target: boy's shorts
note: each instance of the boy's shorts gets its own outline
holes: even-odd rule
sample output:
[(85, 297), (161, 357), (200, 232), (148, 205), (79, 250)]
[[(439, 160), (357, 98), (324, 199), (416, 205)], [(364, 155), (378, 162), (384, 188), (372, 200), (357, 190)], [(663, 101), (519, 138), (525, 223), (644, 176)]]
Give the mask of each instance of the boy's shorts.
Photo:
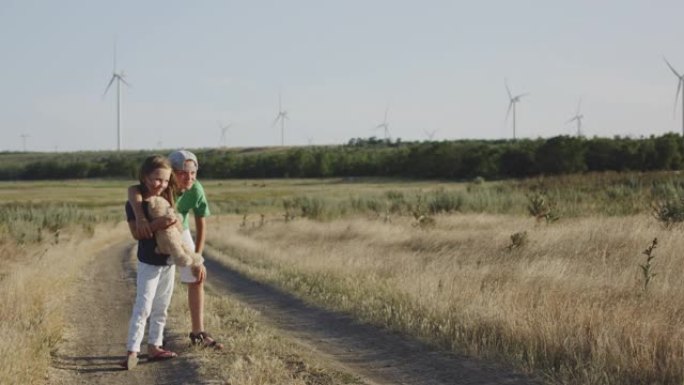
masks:
[[(192, 270), (190, 266), (179, 266), (178, 269), (180, 273), (180, 279), (182, 283), (195, 283), (198, 279), (192, 274)], [(185, 229), (182, 234), (182, 239), (185, 244), (193, 250), (195, 250), (195, 244), (193, 240), (189, 229)]]

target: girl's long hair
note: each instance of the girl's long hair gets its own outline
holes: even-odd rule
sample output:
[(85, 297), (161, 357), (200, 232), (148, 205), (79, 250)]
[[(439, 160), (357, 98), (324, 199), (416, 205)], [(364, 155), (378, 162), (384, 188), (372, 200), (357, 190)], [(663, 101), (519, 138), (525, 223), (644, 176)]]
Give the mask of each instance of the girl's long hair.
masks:
[(159, 155), (153, 155), (146, 158), (143, 162), (139, 170), (138, 178), (139, 180), (139, 188), (143, 196), (148, 193), (144, 178), (151, 174), (151, 173), (157, 169), (167, 169), (171, 171), (168, 187), (160, 195), (170, 203), (173, 208), (174, 204), (174, 198), (176, 181), (170, 161), (166, 157)]

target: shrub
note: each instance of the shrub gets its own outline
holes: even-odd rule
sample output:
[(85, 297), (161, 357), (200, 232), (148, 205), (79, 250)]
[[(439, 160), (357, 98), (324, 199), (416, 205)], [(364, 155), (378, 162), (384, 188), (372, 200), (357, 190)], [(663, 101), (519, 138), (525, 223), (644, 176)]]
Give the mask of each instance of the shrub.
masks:
[(673, 198), (655, 202), (652, 205), (652, 215), (667, 228), (671, 228), (676, 224), (684, 221), (684, 201), (680, 198)]

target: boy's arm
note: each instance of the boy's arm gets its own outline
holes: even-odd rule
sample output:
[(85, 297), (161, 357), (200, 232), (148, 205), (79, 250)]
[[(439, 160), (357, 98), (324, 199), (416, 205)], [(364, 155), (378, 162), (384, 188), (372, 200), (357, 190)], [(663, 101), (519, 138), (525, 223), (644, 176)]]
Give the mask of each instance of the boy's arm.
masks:
[[(195, 237), (195, 252), (201, 255), (205, 244), (206, 234), (206, 221), (205, 217), (195, 216), (195, 228), (196, 232)], [(206, 268), (203, 264), (195, 266), (191, 266), (192, 272), (197, 279), (196, 283), (202, 283), (206, 278)]]
[(202, 254), (205, 245), (206, 235), (206, 217), (201, 217), (195, 216), (195, 227), (196, 233), (195, 240), (196, 250), (195, 250), (198, 254)]
[(137, 234), (136, 239), (145, 239), (152, 238), (153, 234), (153, 231), (150, 226), (144, 213), (142, 206), (142, 195), (137, 185), (133, 185), (128, 188), (128, 200), (133, 210), (135, 217), (135, 230)]

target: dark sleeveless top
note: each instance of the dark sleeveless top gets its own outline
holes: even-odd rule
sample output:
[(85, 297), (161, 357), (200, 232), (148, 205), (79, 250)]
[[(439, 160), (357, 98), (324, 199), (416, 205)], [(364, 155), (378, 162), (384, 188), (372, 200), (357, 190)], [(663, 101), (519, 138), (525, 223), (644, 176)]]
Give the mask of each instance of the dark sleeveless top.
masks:
[[(138, 247), (137, 256), (139, 261), (147, 264), (161, 266), (167, 265), (167, 261), (170, 255), (156, 253), (155, 249), (157, 245), (154, 237), (149, 239), (143, 239), (138, 241)], [(127, 220), (128, 222), (135, 221), (135, 215), (129, 202), (126, 202), (125, 208)], [(148, 221), (151, 220), (149, 213), (149, 203), (143, 200), (142, 205), (143, 210)]]

